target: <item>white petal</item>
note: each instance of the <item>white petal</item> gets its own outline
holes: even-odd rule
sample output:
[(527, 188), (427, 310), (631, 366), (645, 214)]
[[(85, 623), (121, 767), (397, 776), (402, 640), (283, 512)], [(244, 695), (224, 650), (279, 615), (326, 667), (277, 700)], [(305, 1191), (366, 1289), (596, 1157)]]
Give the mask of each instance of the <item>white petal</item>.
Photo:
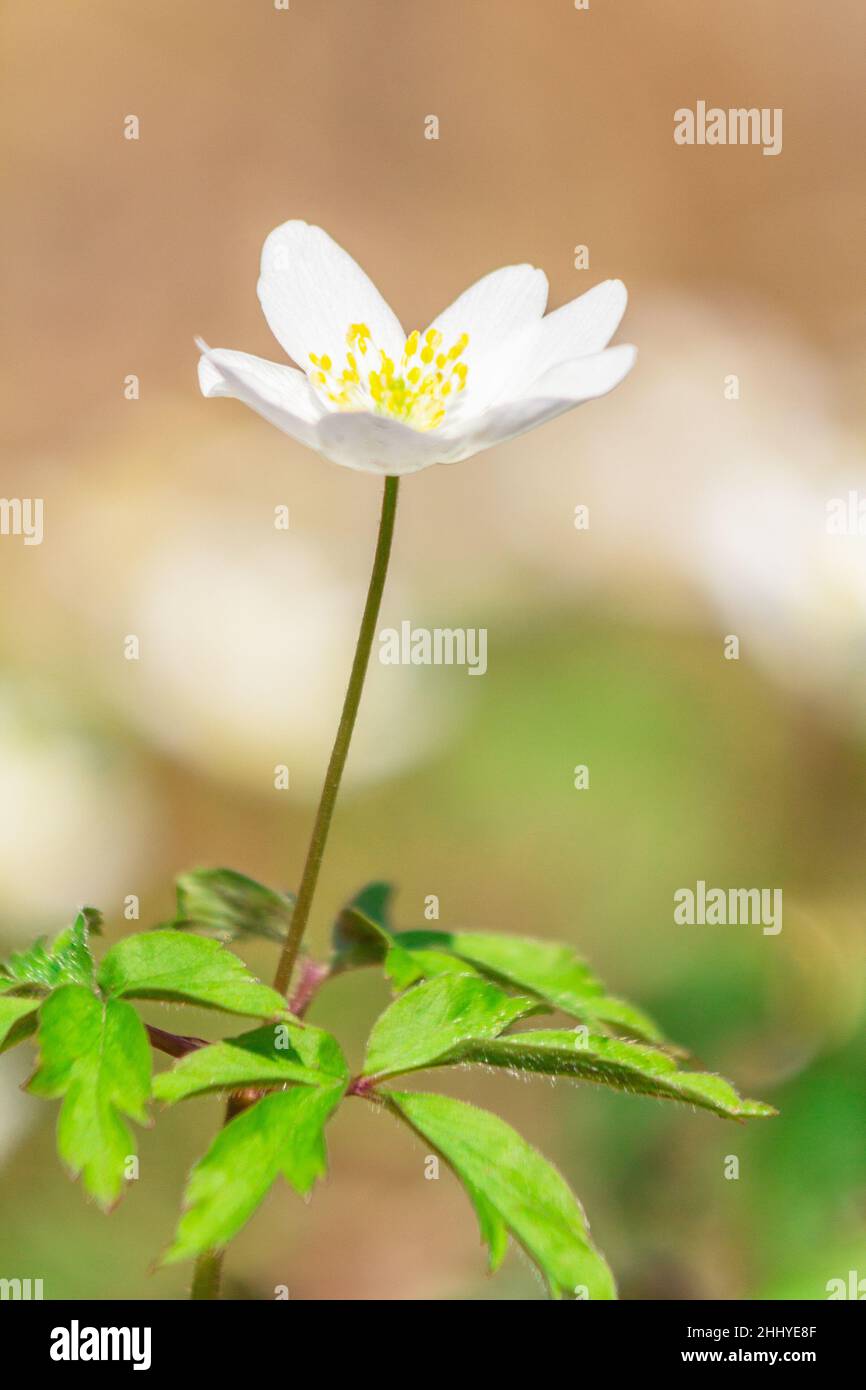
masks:
[(395, 361), (400, 359), (405, 339), (401, 325), (378, 290), (349, 254), (318, 227), (299, 221), (289, 221), (272, 231), (263, 244), (258, 295), (271, 330), (289, 356), (306, 371), (311, 353), (329, 355), (336, 367), (345, 362), (347, 330), (352, 323), (366, 323), (377, 347), (385, 350)]
[(598, 354), (606, 347), (620, 323), (627, 305), (627, 289), (620, 280), (608, 280), (597, 285), (589, 291), (549, 314), (543, 319), (538, 344), (540, 375), (551, 367), (576, 357)]
[(284, 432), (310, 447), (316, 447), (316, 425), (324, 412), (304, 374), (296, 369), (243, 353), (225, 349), (211, 349), (199, 339), (203, 354), (199, 361), (199, 380), (202, 392), (206, 397), (227, 396), (240, 400)]
[(525, 395), (494, 406), (442, 436), (441, 462), (457, 462), (494, 445), (516, 437), (585, 401), (603, 396), (616, 387), (630, 371), (636, 359), (636, 349), (629, 345), (621, 345), (592, 356), (579, 358), (556, 366), (534, 383)]
[(533, 383), (555, 366), (572, 359), (599, 353), (604, 349), (621, 321), (627, 302), (627, 291), (622, 281), (610, 280), (596, 286), (588, 292), (507, 338), (470, 373), (469, 387), (466, 393), (465, 414), (476, 415), (498, 403), (511, 401), (516, 394), (530, 395)]
[(326, 415), (319, 426), (317, 448), (328, 460), (353, 469), (381, 474), (399, 475), (416, 472), (441, 460), (442, 448), (436, 431), (423, 432), (413, 429), (396, 419), (362, 411), (335, 411)]
[(434, 320), (431, 326), (442, 332), (446, 349), (464, 332), (469, 334), (469, 346), (465, 359), (470, 364), (470, 376), (473, 363), (498, 348), (506, 337), (538, 322), (543, 314), (547, 300), (548, 282), (544, 272), (527, 264), (502, 268), (490, 273), (471, 286)]
[(638, 350), (631, 344), (621, 344), (592, 355), (565, 361), (554, 367), (533, 383), (525, 393), (528, 398), (546, 397), (550, 399), (561, 399), (568, 404), (576, 404), (605, 395), (619, 385), (635, 364)]

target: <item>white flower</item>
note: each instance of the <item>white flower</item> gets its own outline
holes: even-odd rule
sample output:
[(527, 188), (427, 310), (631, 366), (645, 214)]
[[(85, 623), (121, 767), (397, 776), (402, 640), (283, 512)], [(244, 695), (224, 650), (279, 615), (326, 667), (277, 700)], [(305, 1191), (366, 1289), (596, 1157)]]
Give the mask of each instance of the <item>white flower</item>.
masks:
[(437, 463), (454, 463), (535, 427), (581, 403), (606, 394), (622, 381), (635, 362), (635, 348), (625, 345), (605, 350), (624, 313), (628, 295), (621, 281), (609, 280), (545, 317), (548, 285), (544, 272), (525, 264), (493, 271), (467, 290), (423, 332), (405, 333), (391, 309), (355, 261), (320, 228), (290, 220), (270, 233), (263, 248), (258, 295), (270, 327), (285, 351), (303, 370), (227, 349), (211, 349), (200, 342), (199, 380), (204, 395), (236, 397), (289, 435), (343, 466), (383, 474), (407, 474)]

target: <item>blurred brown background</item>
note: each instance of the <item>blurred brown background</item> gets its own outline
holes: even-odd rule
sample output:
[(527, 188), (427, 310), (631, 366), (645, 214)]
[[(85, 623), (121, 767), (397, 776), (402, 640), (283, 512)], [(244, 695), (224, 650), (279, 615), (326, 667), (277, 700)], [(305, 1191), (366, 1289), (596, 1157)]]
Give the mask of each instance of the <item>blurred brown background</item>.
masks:
[[(483, 682), (455, 670), (375, 668), (318, 898), (312, 944), (322, 952), (336, 907), (368, 877), (396, 877), (402, 925), (420, 925), (425, 894), (440, 895), (443, 925), (504, 929), (574, 941), (615, 989), (654, 1009), (671, 1033), (783, 1115), (753, 1131), (637, 1098), (484, 1077), (433, 1079), (502, 1112), (562, 1167), (581, 1197), (627, 1297), (816, 1297), (864, 1259), (864, 695), (866, 691), (866, 537), (826, 537), (825, 502), (863, 482), (863, 7), (853, 4), (593, 0), (585, 13), (566, 0), (293, 0), (285, 13), (266, 0), (91, 0), (87, 7), (7, 0), (2, 14), (5, 261), (2, 496), (45, 498), (45, 543), (0, 538), (0, 949), (60, 928), (80, 901), (96, 902), (119, 933), (125, 894), (140, 895), (142, 927), (170, 914), (172, 875), (197, 863), (225, 863), (280, 886), (294, 885), (342, 693), (375, 530), (379, 482), (321, 462), (235, 403), (202, 400), (192, 336), (281, 360), (255, 299), (258, 254), (267, 231), (292, 216), (322, 224), (370, 273), (408, 328), (422, 325), (472, 280), (498, 265), (527, 259), (547, 270), (554, 307), (615, 274), (632, 294), (620, 339), (640, 346), (637, 370), (617, 394), (467, 464), (428, 471), (405, 482), (383, 621), (488, 627), (491, 665)], [(270, 1298), (275, 1283), (307, 1298), (535, 1298), (541, 1290), (518, 1255), (489, 1283), (467, 1201), (451, 1178), (425, 1183), (420, 1146), (362, 1106), (347, 1105), (331, 1128), (331, 1176), (308, 1207), (277, 1191), (229, 1255), (229, 1293)], [(52, 1156), (52, 1109), (15, 1091), (28, 1058), (2, 1058), (0, 1274), (45, 1277), (47, 1296), (181, 1297), (187, 1271), (145, 1272), (170, 1234), (186, 1171), (219, 1123), (216, 1102), (190, 1103), (142, 1138), (142, 1179), (108, 1221), (71, 1189)], [(693, 881), (784, 887), (784, 932), (673, 927), (671, 893)], [(701, 99), (710, 105), (784, 108), (784, 152), (674, 145), (673, 111)], [(372, 977), (336, 983), (312, 1016), (345, 1039), (353, 1062), (386, 990)], [(215, 1020), (174, 1014), (181, 1032), (216, 1028)], [(292, 791), (273, 791), (274, 763), (290, 764)], [(591, 791), (572, 790), (574, 764), (591, 765)], [(722, 660), (725, 634), (741, 636), (740, 663)], [(123, 660), (125, 634), (141, 636), (141, 662)], [(740, 1181), (722, 1179), (726, 1154), (741, 1156)], [(278, 503), (291, 507), (290, 532), (272, 528)], [(590, 506), (590, 531), (573, 530), (576, 504)], [(439, 141), (422, 138), (427, 114), (440, 117)], [(140, 140), (122, 138), (126, 115), (139, 116)], [(725, 400), (724, 378), (739, 375), (741, 399)], [(123, 398), (127, 374), (140, 377), (140, 400)], [(590, 270), (573, 268), (578, 244), (589, 246)], [(265, 949), (249, 956), (264, 976), (273, 968)]]

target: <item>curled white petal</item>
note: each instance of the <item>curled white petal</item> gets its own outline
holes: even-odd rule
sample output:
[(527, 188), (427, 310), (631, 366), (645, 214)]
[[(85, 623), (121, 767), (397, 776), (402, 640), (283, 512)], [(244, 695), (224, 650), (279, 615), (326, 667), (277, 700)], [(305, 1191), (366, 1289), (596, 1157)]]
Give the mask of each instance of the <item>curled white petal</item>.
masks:
[(199, 381), (203, 394), (208, 397), (228, 396), (240, 400), (287, 434), (310, 447), (316, 447), (316, 426), (323, 413), (323, 409), (302, 372), (255, 356), (227, 349), (211, 349), (199, 339), (198, 344), (203, 354), (199, 361)]

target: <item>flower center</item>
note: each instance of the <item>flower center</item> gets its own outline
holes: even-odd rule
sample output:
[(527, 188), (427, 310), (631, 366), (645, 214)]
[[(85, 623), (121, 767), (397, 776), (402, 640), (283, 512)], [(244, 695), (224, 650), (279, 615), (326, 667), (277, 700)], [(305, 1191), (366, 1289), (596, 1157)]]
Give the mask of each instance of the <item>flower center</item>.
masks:
[[(443, 335), (436, 329), (428, 329), (423, 336), (416, 329), (407, 338), (399, 366), (373, 343), (370, 329), (364, 324), (351, 324), (346, 334), (347, 349), (344, 368), (339, 373), (328, 355), (310, 354), (312, 382), (337, 409), (344, 410), (371, 409), (401, 420), (420, 430), (433, 430), (443, 421), (450, 398), (465, 389), (469, 368), (460, 359), (469, 342), (469, 335), (464, 331), (448, 349), (443, 349)], [(378, 355), (378, 368), (372, 365)]]

